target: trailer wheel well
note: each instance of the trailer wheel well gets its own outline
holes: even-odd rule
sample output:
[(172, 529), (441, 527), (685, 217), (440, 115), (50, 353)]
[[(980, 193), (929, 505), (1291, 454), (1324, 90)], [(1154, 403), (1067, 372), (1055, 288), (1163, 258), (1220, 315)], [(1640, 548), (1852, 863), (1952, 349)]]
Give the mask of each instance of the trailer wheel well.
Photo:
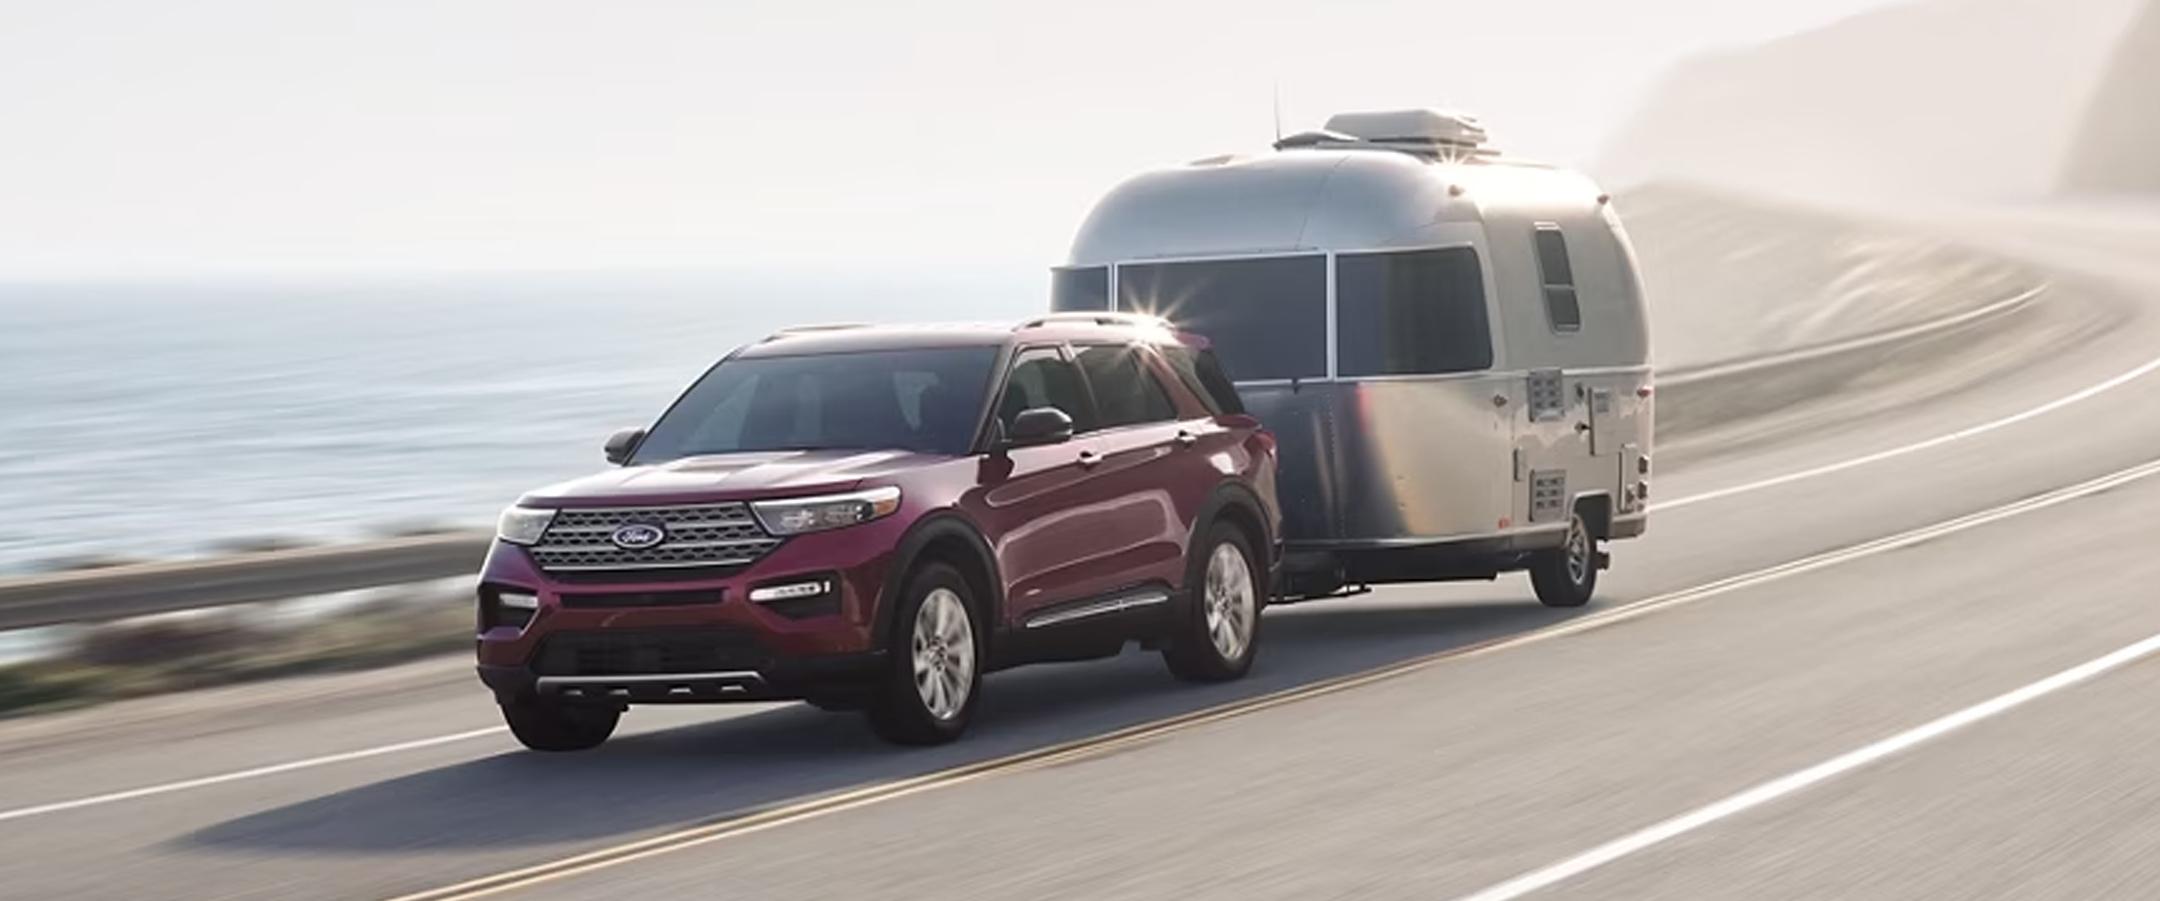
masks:
[(1576, 500), (1575, 511), (1583, 520), (1586, 528), (1593, 540), (1610, 540), (1612, 533), (1612, 503), (1609, 495), (1601, 493), (1581, 496)]

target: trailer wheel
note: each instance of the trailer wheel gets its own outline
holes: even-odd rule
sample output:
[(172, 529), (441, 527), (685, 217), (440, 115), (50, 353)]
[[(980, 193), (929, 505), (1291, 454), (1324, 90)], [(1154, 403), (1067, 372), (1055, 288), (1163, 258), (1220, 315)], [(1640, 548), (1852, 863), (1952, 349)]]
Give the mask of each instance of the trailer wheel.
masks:
[(1594, 593), (1599, 571), (1599, 550), (1579, 510), (1571, 513), (1565, 538), (1561, 547), (1537, 551), (1528, 568), (1537, 597), (1544, 606), (1555, 608), (1577, 608), (1589, 603)]

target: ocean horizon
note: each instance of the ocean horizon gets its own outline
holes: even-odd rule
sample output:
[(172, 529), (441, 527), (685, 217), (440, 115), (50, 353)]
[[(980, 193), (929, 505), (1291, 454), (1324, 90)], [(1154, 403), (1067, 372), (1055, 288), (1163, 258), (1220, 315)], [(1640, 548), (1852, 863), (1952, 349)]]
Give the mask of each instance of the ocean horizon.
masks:
[(489, 528), (496, 513), (524, 491), (603, 468), (600, 444), (616, 428), (646, 424), (726, 351), (788, 325), (839, 321), (1005, 321), (1047, 310), (1047, 268), (1004, 267), (952, 275), (910, 272), (603, 273), (210, 279), (49, 280), (0, 287), (0, 488), (13, 515), (0, 518), (0, 573), (22, 574), (92, 559), (163, 560), (209, 555), (260, 542), (359, 540), (418, 529)]

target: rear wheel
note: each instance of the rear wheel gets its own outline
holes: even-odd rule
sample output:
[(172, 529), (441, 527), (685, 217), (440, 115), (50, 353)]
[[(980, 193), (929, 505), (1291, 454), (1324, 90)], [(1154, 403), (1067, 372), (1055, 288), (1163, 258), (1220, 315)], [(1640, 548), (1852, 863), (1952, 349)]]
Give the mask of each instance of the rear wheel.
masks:
[(1263, 594), (1249, 543), (1242, 531), (1225, 522), (1212, 525), (1204, 542), (1189, 563), (1187, 583), (1190, 598), (1171, 633), (1163, 654), (1167, 666), (1178, 679), (1196, 682), (1223, 682), (1241, 678), (1249, 671), (1257, 651)]
[(965, 731), (978, 705), (981, 682), (981, 634), (969, 586), (957, 570), (943, 563), (930, 563), (911, 577), (896, 619), (895, 640), (889, 644), (887, 668), (866, 712), (874, 732), (889, 742), (906, 745), (932, 745), (954, 741)]
[(514, 736), (529, 749), (550, 752), (586, 751), (605, 743), (619, 723), (621, 711), (616, 707), (593, 705), (573, 705), (536, 698), (527, 698), (500, 703), (504, 720)]
[(1598, 549), (1579, 510), (1571, 513), (1565, 537), (1560, 547), (1537, 552), (1529, 568), (1531, 579), (1538, 598), (1546, 606), (1556, 608), (1575, 608), (1583, 606), (1592, 599), (1598, 576)]

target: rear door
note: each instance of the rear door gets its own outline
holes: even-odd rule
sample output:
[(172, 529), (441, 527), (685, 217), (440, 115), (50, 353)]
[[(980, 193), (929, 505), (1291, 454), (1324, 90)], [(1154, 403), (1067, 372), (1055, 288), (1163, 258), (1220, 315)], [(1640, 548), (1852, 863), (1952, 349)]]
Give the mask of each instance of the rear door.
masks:
[(1076, 344), (1075, 357), (1088, 381), (1097, 412), (1096, 430), (1089, 436), (1097, 440), (1102, 457), (1089, 490), (1091, 504), (1097, 505), (1109, 552), (1085, 578), (1095, 592), (1106, 592), (1157, 581), (1174, 587), (1182, 581), (1182, 558), (1191, 516), (1212, 480), (1196, 484), (1186, 470), (1195, 459), (1196, 425), (1186, 422), (1141, 345), (1126, 343)]

